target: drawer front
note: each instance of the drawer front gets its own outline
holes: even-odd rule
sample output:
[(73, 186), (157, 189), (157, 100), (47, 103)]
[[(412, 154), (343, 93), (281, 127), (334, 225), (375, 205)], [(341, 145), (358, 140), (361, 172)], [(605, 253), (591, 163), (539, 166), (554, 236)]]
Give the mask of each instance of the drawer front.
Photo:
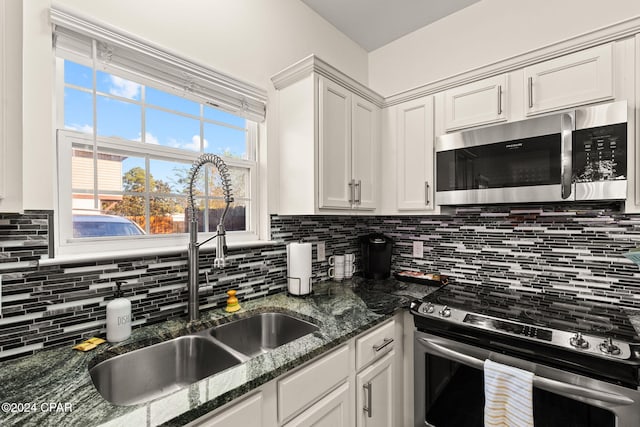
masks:
[(361, 337), (356, 340), (356, 369), (360, 370), (376, 359), (385, 354), (394, 348), (394, 346), (398, 345), (395, 341), (395, 321), (390, 321)]
[(349, 347), (346, 345), (306, 367), (286, 377), (278, 382), (278, 419), (282, 422), (319, 399), (337, 385), (348, 377), (349, 371)]

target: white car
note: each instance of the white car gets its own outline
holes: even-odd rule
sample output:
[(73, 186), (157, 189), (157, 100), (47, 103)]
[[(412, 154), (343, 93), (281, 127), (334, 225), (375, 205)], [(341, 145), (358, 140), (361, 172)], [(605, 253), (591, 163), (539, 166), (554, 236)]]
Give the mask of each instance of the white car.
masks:
[(95, 214), (73, 214), (73, 237), (79, 238), (86, 237), (126, 236), (144, 235), (145, 232), (139, 225), (125, 217), (113, 215)]

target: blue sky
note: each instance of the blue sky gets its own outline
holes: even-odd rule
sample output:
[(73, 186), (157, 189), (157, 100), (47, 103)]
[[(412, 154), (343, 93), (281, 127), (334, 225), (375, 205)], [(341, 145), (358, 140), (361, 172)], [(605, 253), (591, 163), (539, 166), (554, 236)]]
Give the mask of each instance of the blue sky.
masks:
[[(136, 101), (142, 101), (142, 85), (98, 70), (96, 76), (97, 100), (97, 124), (93, 124), (93, 106), (92, 93), (65, 86), (65, 116), (64, 127), (92, 134), (95, 125), (98, 136), (111, 136), (137, 141), (142, 141), (142, 105), (116, 99), (104, 95), (108, 94)], [(157, 106), (200, 117), (200, 104), (147, 86), (145, 92), (145, 127), (144, 142), (199, 152), (202, 143), (200, 135), (200, 123), (198, 119), (172, 114), (153, 107)], [(246, 158), (246, 140), (244, 131), (223, 126), (218, 124), (205, 122), (203, 127), (205, 152), (221, 154), (226, 151), (235, 156)], [(65, 83), (91, 90), (93, 85), (92, 68), (65, 60)], [(246, 123), (244, 119), (204, 105), (204, 118), (244, 128)], [(151, 160), (150, 171), (154, 178), (162, 180), (170, 184), (174, 175), (174, 163)], [(123, 162), (123, 173), (136, 166), (144, 168), (144, 160), (140, 158), (129, 158)]]

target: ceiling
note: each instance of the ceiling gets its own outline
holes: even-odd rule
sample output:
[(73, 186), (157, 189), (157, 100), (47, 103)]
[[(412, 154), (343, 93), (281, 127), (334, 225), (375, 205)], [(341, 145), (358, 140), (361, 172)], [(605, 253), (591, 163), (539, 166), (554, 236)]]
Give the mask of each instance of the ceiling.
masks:
[(372, 51), (392, 41), (481, 0), (301, 0), (307, 5), (366, 50)]

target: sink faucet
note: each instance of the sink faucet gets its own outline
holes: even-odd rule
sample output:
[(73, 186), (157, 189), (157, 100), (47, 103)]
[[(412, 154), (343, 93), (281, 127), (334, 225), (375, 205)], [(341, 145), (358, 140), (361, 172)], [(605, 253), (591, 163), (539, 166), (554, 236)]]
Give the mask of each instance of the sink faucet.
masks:
[[(199, 282), (199, 247), (204, 244), (217, 237), (216, 254), (213, 265), (214, 268), (224, 268), (226, 264), (225, 258), (226, 242), (226, 232), (223, 223), (231, 202), (234, 200), (232, 196), (229, 172), (228, 167), (221, 158), (214, 154), (203, 154), (193, 163), (189, 175), (189, 192), (188, 197), (189, 219), (188, 272), (188, 316), (190, 322), (199, 319), (199, 300), (198, 296)], [(216, 230), (216, 234), (200, 243), (197, 242), (198, 225), (194, 195), (195, 180), (201, 167), (208, 163), (214, 165), (218, 171), (222, 179), (222, 186), (225, 203), (225, 207)]]

